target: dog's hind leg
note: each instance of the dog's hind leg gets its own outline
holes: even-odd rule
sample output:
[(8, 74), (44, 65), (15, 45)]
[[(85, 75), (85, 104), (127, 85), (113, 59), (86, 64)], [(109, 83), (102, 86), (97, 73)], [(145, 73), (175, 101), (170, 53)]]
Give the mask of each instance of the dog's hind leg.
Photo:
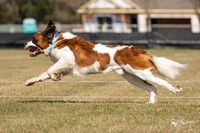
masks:
[(151, 71), (147, 69), (143, 70), (137, 70), (132, 68), (131, 66), (127, 65), (122, 67), (128, 72), (135, 75), (140, 78), (148, 82), (154, 83), (161, 86), (166, 89), (173, 93), (180, 92), (181, 90), (181, 89), (173, 87), (171, 84), (164, 80), (160, 78), (153, 75)]
[(121, 76), (128, 81), (130, 83), (137, 86), (137, 87), (141, 88), (145, 90), (149, 93), (149, 102), (147, 103), (155, 103), (156, 101), (156, 96), (157, 92), (156, 87), (149, 83), (143, 80), (132, 74), (125, 72), (123, 72), (125, 73)]
[(123, 69), (122, 69), (115, 71), (115, 72), (120, 75), (130, 83), (136, 86), (145, 90), (149, 93), (149, 102), (147, 102), (152, 104), (156, 102), (156, 96), (157, 92), (156, 87), (149, 83), (134, 75), (127, 72), (123, 71)]

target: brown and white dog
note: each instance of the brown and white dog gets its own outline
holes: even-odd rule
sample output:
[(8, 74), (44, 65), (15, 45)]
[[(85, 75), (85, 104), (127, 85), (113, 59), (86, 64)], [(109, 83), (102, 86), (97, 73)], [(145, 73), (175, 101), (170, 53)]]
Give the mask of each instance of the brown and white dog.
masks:
[(50, 21), (47, 27), (43, 32), (39, 32), (34, 35), (32, 41), (28, 42), (25, 47), (26, 50), (29, 50), (31, 58), (43, 53), (49, 56), (54, 63), (48, 70), (37, 77), (28, 80), (26, 83), (27, 86), (31, 85), (37, 82), (41, 82), (47, 79), (51, 79), (55, 81), (60, 80), (63, 75), (72, 74), (80, 76), (92, 73), (100, 73), (98, 72), (106, 73), (111, 71), (115, 72), (122, 77), (132, 84), (137, 86), (149, 92), (150, 97), (149, 99), (149, 103), (155, 103), (157, 90), (153, 84), (156, 84), (168, 90), (173, 93), (180, 92), (182, 88), (178, 87), (176, 88), (169, 83), (165, 80), (161, 79), (158, 75), (162, 75), (169, 78), (175, 78), (175, 76), (179, 74), (179, 70), (184, 68), (185, 65), (168, 59), (163, 57), (158, 57), (152, 56), (144, 50), (130, 46), (116, 46), (97, 44), (87, 41), (82, 38), (75, 35), (69, 32), (59, 33), (56, 31), (56, 27), (52, 21)]

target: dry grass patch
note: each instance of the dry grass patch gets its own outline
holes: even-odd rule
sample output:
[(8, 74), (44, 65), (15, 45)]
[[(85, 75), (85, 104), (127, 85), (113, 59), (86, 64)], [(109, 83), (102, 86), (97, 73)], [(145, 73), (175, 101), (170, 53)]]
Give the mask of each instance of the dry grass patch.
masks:
[[(187, 69), (183, 71), (181, 75), (174, 81), (171, 83), (180, 85), (185, 89), (182, 93), (174, 95), (161, 88), (158, 89), (158, 102), (154, 105), (148, 105), (144, 103), (148, 100), (148, 96), (146, 92), (135, 87), (126, 82), (120, 77), (113, 73), (105, 75), (102, 74), (85, 76), (84, 78), (69, 76), (64, 77), (61, 82), (52, 82), (40, 83), (30, 87), (24, 85), (26, 80), (35, 76), (46, 70), (52, 64), (47, 57), (42, 56), (34, 58), (30, 58), (24, 50), (5, 50), (0, 50), (0, 108), (0, 132), (85, 132), (153, 132), (200, 132), (200, 77), (200, 52), (197, 50), (176, 50), (172, 49), (158, 50), (148, 50), (155, 55), (164, 56), (188, 64)], [(85, 82), (77, 82), (80, 81), (107, 81), (105, 82), (93, 82), (89, 83)], [(75, 82), (63, 82), (64, 81), (77, 81)], [(108, 82), (110, 81), (122, 81), (120, 82)]]

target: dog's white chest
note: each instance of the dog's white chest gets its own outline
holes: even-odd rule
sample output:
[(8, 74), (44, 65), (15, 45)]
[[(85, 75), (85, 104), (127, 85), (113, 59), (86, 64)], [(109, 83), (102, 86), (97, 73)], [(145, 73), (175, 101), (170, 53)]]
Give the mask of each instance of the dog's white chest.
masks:
[(70, 49), (70, 48), (66, 46), (67, 47), (65, 47), (61, 49), (56, 49), (58, 48), (53, 49), (50, 55), (51, 60), (54, 62), (56, 62), (61, 59), (65, 61), (66, 63), (70, 65), (74, 65), (75, 63), (75, 57), (73, 53)]

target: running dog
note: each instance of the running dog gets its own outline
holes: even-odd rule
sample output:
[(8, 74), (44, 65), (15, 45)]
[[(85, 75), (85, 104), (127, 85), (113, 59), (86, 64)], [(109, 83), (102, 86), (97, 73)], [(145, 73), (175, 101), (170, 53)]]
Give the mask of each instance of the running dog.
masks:
[(135, 48), (131, 46), (104, 45), (100, 44), (95, 44), (69, 32), (62, 33), (56, 31), (56, 25), (50, 20), (47, 27), (43, 32), (39, 32), (34, 35), (32, 40), (28, 42), (25, 46), (25, 50), (29, 50), (31, 58), (43, 53), (49, 57), (54, 63), (48, 70), (37, 77), (27, 80), (26, 86), (32, 85), (37, 82), (41, 82), (47, 79), (51, 79), (55, 81), (60, 80), (62, 76), (70, 74), (76, 75), (80, 76), (93, 73), (105, 73), (113, 71), (122, 77), (130, 83), (136, 86), (145, 90), (149, 93), (149, 103), (156, 103), (156, 97), (157, 91), (154, 83), (164, 88), (173, 93), (181, 92), (182, 88), (172, 86), (167, 80), (161, 79), (159, 75), (169, 78), (173, 79), (179, 74), (179, 70), (183, 69), (186, 65), (171, 60), (163, 57), (158, 57), (150, 55), (149, 53), (139, 48)]

